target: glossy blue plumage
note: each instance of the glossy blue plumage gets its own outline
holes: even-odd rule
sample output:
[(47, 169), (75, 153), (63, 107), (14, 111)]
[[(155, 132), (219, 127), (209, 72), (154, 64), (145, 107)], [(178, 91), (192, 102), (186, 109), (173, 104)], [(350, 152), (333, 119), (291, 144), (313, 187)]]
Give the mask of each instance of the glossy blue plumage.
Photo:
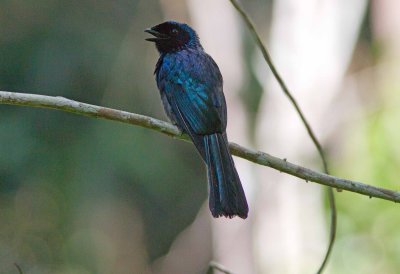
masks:
[(223, 92), (223, 80), (218, 67), (212, 58), (205, 53), (194, 30), (185, 24), (169, 21), (156, 26), (146, 31), (157, 37), (148, 40), (155, 42), (160, 53), (160, 57), (155, 70), (157, 86), (158, 86), (165, 110), (168, 116), (179, 128), (190, 136), (207, 166), (209, 183), (210, 209), (214, 217), (224, 216), (231, 217), (236, 215), (246, 219), (248, 212), (248, 207), (244, 192), (231, 155), (228, 148), (228, 141), (226, 135), (227, 115), (226, 104)]
[(185, 49), (175, 53), (168, 53), (161, 56), (159, 67), (156, 71), (156, 76), (157, 84), (162, 96), (166, 97), (165, 102), (169, 102), (170, 105), (176, 105), (173, 109), (177, 110), (180, 109), (184, 112), (185, 119), (192, 130), (197, 134), (208, 134), (218, 132), (223, 133), (226, 128), (226, 106), (224, 97), (222, 91), (222, 77), (216, 65), (210, 57), (202, 50)]

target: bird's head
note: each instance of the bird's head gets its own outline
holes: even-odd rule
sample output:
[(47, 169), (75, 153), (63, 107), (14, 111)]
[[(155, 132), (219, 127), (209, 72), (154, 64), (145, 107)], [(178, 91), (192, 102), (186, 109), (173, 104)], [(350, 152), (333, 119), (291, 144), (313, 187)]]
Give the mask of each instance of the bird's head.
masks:
[(200, 42), (198, 37), (196, 33), (191, 27), (186, 24), (173, 21), (168, 21), (157, 25), (151, 28), (146, 29), (145, 32), (152, 34), (154, 37), (145, 39), (148, 41), (155, 42), (157, 49), (161, 53), (175, 52), (187, 48), (201, 48)]

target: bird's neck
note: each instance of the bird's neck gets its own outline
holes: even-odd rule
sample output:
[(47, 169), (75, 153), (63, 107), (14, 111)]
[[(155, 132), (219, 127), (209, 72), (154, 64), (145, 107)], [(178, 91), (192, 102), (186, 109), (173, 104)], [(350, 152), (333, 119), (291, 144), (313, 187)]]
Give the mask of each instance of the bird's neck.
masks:
[(163, 55), (172, 54), (177, 54), (182, 51), (199, 50), (203, 51), (203, 49), (200, 43), (196, 42), (189, 42), (188, 44), (182, 45), (169, 46), (169, 47), (160, 44), (156, 44), (156, 47), (158, 51), (160, 54), (160, 59)]

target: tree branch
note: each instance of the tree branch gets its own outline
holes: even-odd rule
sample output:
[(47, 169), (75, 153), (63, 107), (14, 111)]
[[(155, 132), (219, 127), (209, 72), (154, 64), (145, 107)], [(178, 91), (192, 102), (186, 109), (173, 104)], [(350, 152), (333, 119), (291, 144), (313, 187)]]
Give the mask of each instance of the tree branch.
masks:
[(23, 272), (20, 266), (16, 263), (14, 263), (14, 265), (17, 269), (19, 274), (23, 274)]
[(222, 273), (227, 274), (234, 274), (226, 268), (220, 264), (213, 261), (212, 260), (209, 264), (209, 267), (207, 271), (207, 274), (213, 274), (215, 269)]
[[(34, 107), (54, 109), (97, 118), (116, 121), (151, 129), (175, 138), (190, 141), (186, 135), (182, 135), (180, 131), (170, 123), (158, 120), (147, 116), (109, 108), (84, 103), (60, 97), (56, 97), (40, 95), (0, 91), (0, 104), (16, 105)], [(307, 181), (314, 182), (323, 185), (341, 189), (371, 197), (383, 199), (395, 202), (400, 202), (400, 192), (377, 187), (358, 182), (336, 177), (319, 172), (294, 164), (263, 152), (243, 147), (235, 143), (230, 142), (230, 149), (232, 154), (260, 165), (264, 165)]]
[[(256, 42), (261, 51), (263, 56), (271, 71), (285, 95), (286, 95), (296, 111), (306, 129), (308, 134), (315, 146), (319, 154), (323, 164), (324, 173), (329, 174), (328, 166), (323, 149), (300, 107), (293, 95), (292, 95), (283, 79), (278, 72), (266, 47), (263, 43), (252, 21), (237, 1), (238, 0), (229, 0), (233, 6), (241, 16)], [(325, 256), (317, 272), (318, 274), (322, 273), (326, 265), (333, 247), (336, 235), (337, 218), (335, 200), (332, 188), (327, 189), (329, 203), (331, 211), (330, 240)], [(337, 188), (338, 192), (341, 189)]]
[(289, 90), (289, 89), (283, 79), (278, 72), (266, 47), (265, 47), (250, 18), (240, 6), (236, 0), (229, 0), (244, 20), (256, 43), (260, 49), (263, 56), (271, 71), (285, 95), (286, 95), (293, 106), (305, 127), (309, 136), (316, 147), (319, 154), (323, 163), (323, 166), (325, 173), (329, 173), (326, 159), (324, 155), (324, 152), (317, 138), (300, 107), (296, 100)]

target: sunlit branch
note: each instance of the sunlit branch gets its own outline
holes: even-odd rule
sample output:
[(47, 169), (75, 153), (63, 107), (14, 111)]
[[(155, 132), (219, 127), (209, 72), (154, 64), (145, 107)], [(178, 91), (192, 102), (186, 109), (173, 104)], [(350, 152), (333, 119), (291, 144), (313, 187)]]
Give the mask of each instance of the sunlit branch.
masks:
[[(188, 137), (184, 135), (172, 124), (142, 115), (114, 109), (88, 104), (72, 100), (62, 97), (57, 97), (31, 94), (0, 91), (0, 104), (16, 105), (23, 106), (54, 109), (86, 116), (121, 122), (138, 126), (154, 130), (175, 138), (189, 141)], [(373, 197), (387, 200), (395, 202), (400, 202), (400, 192), (385, 189), (350, 180), (339, 178), (316, 171), (291, 163), (285, 159), (281, 159), (263, 152), (244, 147), (231, 142), (230, 147), (232, 154), (255, 163), (266, 166), (308, 181), (361, 194), (369, 197)]]

